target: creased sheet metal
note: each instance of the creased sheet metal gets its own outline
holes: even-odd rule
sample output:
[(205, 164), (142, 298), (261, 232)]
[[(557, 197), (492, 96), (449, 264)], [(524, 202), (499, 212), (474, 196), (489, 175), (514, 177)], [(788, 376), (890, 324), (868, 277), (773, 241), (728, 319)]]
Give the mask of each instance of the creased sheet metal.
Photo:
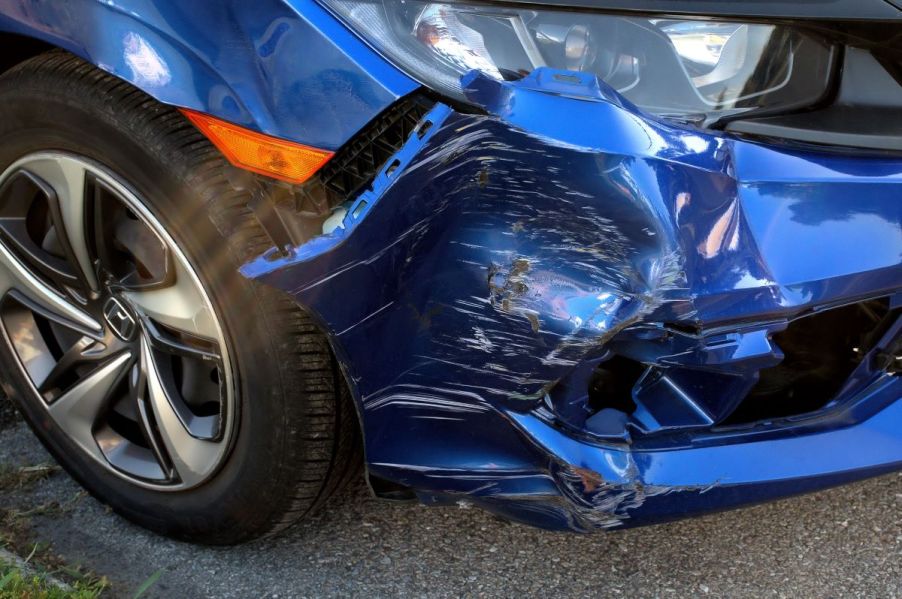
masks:
[[(490, 114), (463, 114), (440, 104), (425, 118), (433, 124), (427, 134), (409, 139), (391, 172), (383, 171), (363, 196), (367, 213), (336, 236), (314, 240), (280, 261), (261, 259), (246, 266), (244, 273), (287, 291), (322, 322), (350, 379), (364, 423), (370, 474), (418, 488), (424, 501), (470, 501), (518, 520), (545, 513), (547, 527), (585, 530), (672, 517), (704, 506), (715, 495), (727, 505), (788, 493), (779, 484), (764, 490), (721, 446), (692, 453), (684, 462), (665, 460), (613, 442), (584, 439), (585, 431), (560, 431), (546, 400), (554, 387), (617, 344), (626, 352), (647, 353), (665, 370), (669, 389), (690, 389), (698, 372), (720, 372), (730, 393), (741, 394), (759, 369), (780, 360), (779, 351), (768, 344), (767, 335), (807, 308), (895, 292), (902, 281), (899, 258), (890, 251), (873, 253), (857, 266), (845, 259), (793, 267), (792, 261), (809, 261), (792, 247), (792, 235), (804, 236), (808, 243), (857, 234), (856, 217), (877, 222), (869, 230), (891, 249), (900, 241), (902, 161), (886, 159), (883, 178), (857, 179), (853, 159), (797, 152), (790, 161), (808, 180), (802, 185), (781, 178), (787, 167), (761, 168), (782, 151), (651, 121), (598, 85), (564, 95), (542, 91), (542, 72), (517, 83), (499, 83), (474, 75), (468, 83), (469, 96)], [(878, 428), (900, 384), (888, 381), (855, 391), (856, 405), (869, 402)], [(840, 202), (837, 182), (870, 195), (866, 207)], [(886, 468), (902, 454), (897, 442), (874, 463), (871, 472)], [(665, 323), (700, 332), (670, 338), (660, 334)], [(705, 336), (739, 320), (728, 340)], [(817, 466), (785, 473), (804, 480)], [(817, 446), (816, 434), (808, 447), (791, 445), (799, 453)]]

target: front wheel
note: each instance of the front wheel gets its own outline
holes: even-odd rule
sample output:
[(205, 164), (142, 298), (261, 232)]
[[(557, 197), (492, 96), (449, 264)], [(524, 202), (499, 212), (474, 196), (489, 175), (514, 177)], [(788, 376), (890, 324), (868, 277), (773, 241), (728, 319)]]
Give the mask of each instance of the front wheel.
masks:
[(179, 538), (210, 543), (234, 543), (278, 530), (316, 508), (355, 471), (359, 450), (355, 415), (327, 342), (299, 308), (276, 291), (249, 282), (236, 271), (241, 264), (267, 249), (266, 239), (246, 207), (247, 198), (229, 185), (228, 162), (174, 109), (160, 105), (141, 92), (70, 55), (55, 51), (28, 61), (0, 77), (0, 359), (10, 395), (45, 445), (70, 473), (102, 501), (141, 525)]

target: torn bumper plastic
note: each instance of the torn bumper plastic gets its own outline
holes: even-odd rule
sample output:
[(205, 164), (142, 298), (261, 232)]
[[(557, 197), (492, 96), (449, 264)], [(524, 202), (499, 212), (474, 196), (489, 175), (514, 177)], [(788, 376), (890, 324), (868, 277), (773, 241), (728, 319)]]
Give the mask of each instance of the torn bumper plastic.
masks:
[[(831, 154), (769, 145), (663, 124), (647, 117), (590, 76), (540, 69), (517, 83), (501, 83), (474, 75), (466, 82), (469, 97), (488, 114), (465, 114), (439, 102), (347, 211), (342, 227), (295, 247), (288, 256), (265, 256), (245, 266), (245, 274), (289, 292), (322, 323), (346, 372), (361, 414), (370, 475), (414, 489), (425, 501), (471, 501), (508, 517), (551, 528), (592, 529), (650, 522), (802, 492), (902, 468), (902, 382), (897, 375), (902, 300), (902, 158)], [(850, 353), (829, 375), (804, 364), (808, 349), (781, 347), (781, 334), (805, 319), (861, 303), (860, 322), (873, 324), (858, 337), (858, 320), (835, 346)], [(596, 389), (598, 369), (616, 358), (636, 365), (637, 377)], [(775, 413), (750, 403), (764, 380), (786, 395)], [(623, 402), (603, 403), (615, 395), (614, 387), (627, 389)]]

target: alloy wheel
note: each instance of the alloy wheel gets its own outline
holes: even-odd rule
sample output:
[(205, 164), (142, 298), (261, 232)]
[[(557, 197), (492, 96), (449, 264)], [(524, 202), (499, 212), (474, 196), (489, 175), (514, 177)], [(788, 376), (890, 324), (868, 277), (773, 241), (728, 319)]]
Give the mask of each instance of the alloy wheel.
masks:
[(0, 175), (0, 319), (4, 339), (31, 389), (30, 397), (80, 449), (109, 470), (135, 484), (164, 491), (196, 487), (215, 473), (229, 450), (236, 418), (229, 358), (221, 324), (195, 271), (163, 226), (125, 182), (104, 167), (85, 158), (60, 152), (42, 152), (21, 158)]

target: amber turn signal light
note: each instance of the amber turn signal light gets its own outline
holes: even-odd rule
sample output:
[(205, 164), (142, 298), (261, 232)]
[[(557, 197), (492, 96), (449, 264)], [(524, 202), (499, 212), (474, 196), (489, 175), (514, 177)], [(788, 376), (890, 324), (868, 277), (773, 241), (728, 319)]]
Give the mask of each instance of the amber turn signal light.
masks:
[(246, 129), (231, 123), (198, 112), (182, 109), (181, 111), (225, 156), (236, 167), (251, 171), (295, 184), (302, 183), (308, 179), (333, 156), (331, 152), (276, 138)]

